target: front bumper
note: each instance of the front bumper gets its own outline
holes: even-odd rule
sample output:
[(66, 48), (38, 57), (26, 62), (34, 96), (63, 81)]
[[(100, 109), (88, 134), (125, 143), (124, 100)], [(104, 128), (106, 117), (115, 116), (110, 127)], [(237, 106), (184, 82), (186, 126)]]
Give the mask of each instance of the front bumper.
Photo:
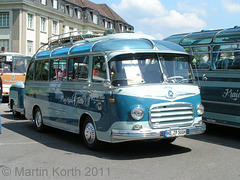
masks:
[(175, 136), (171, 136), (171, 137), (175, 137), (191, 135), (199, 134), (204, 133), (206, 129), (206, 126), (203, 122), (202, 124), (198, 124), (194, 126), (186, 127), (169, 128), (159, 129), (149, 129), (131, 130), (122, 130), (112, 129), (112, 138), (124, 141), (136, 140), (147, 139), (160, 139), (167, 138), (166, 132), (173, 131), (178, 130), (176, 131), (181, 131), (181, 130), (185, 132), (184, 135), (179, 134)]

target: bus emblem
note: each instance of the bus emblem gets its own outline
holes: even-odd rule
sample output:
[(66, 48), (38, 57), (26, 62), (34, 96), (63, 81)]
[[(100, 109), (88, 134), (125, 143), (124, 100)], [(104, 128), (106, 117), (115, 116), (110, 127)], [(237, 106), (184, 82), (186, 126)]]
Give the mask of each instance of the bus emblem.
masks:
[(171, 90), (169, 90), (166, 95), (166, 98), (175, 98), (174, 92)]
[(15, 79), (15, 76), (13, 74), (12, 79)]

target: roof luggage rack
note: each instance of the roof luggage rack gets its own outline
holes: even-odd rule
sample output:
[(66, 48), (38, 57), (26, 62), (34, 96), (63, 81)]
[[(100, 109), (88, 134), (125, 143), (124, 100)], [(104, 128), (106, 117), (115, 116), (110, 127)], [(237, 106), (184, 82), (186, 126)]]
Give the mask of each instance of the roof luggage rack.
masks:
[[(62, 47), (67, 47), (72, 46), (75, 42), (79, 41), (84, 43), (88, 42), (88, 39), (105, 36), (109, 34), (115, 34), (115, 30), (113, 29), (105, 29), (105, 31), (93, 30), (83, 30), (73, 31), (57, 35), (52, 36), (48, 38), (48, 43), (46, 43), (37, 50), (36, 54), (41, 51), (55, 49), (53, 48)], [(129, 31), (125, 33), (133, 33), (133, 31)]]

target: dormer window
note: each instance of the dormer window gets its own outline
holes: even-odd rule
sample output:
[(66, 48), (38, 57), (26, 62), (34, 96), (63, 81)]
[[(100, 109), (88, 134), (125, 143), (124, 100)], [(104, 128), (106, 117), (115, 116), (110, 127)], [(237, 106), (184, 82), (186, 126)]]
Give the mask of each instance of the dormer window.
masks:
[(46, 0), (41, 0), (41, 4), (43, 5), (46, 5)]
[(58, 0), (53, 0), (53, 7), (54, 9), (58, 9)]
[(69, 16), (72, 17), (73, 17), (73, 8), (69, 7)]
[(78, 19), (81, 19), (81, 10), (80, 12), (78, 9), (77, 14)]
[(98, 16), (95, 14), (93, 14), (93, 22), (94, 24), (98, 24)]
[(62, 3), (60, 7), (60, 8), (63, 13), (65, 13), (65, 7)]

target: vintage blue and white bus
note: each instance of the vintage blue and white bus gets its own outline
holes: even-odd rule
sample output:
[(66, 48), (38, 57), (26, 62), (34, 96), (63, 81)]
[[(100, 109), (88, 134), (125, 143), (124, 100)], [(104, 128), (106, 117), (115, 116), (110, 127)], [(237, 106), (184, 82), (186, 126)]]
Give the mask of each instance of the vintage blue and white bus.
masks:
[(119, 142), (135, 140), (152, 139), (165, 139), (167, 143), (174, 140), (179, 136), (191, 135), (203, 133), (206, 127), (202, 120), (202, 115), (204, 111), (204, 107), (201, 103), (200, 90), (194, 79), (191, 64), (191, 58), (182, 47), (173, 43), (155, 40), (146, 36), (140, 36), (133, 33), (127, 34), (113, 34), (101, 37), (77, 41), (70, 46), (61, 45), (42, 51), (37, 52), (32, 59), (29, 66), (26, 77), (24, 93), (24, 97), (25, 115), (27, 119), (33, 120), (38, 131), (43, 131), (46, 126), (49, 126), (72, 132), (81, 134), (87, 147), (91, 149), (96, 149), (104, 142)]
[(240, 27), (237, 26), (233, 28), (216, 30), (215, 30), (190, 33), (173, 35), (165, 39), (165, 40), (179, 44), (184, 47), (187, 52), (195, 57), (193, 61), (193, 66), (195, 73), (199, 75), (199, 77), (206, 75), (207, 79), (206, 83), (200, 78), (202, 102), (205, 108), (205, 112), (202, 118), (205, 122), (229, 126), (240, 127)]

